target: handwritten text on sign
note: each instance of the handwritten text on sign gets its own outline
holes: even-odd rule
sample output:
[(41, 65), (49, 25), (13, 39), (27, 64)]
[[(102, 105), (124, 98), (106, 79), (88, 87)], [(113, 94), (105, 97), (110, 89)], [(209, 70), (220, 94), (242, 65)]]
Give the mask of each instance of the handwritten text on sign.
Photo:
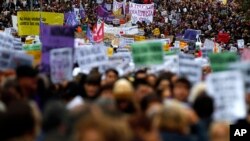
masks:
[(131, 19), (132, 17), (132, 22), (135, 23), (139, 21), (142, 22), (142, 21), (146, 21), (153, 22), (154, 6), (154, 4), (138, 4), (130, 2), (129, 5), (129, 12), (132, 16)]

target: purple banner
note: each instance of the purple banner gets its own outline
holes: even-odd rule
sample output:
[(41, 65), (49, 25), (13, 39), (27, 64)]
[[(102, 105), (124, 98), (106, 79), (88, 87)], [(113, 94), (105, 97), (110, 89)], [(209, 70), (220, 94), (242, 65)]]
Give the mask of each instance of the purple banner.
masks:
[(42, 24), (41, 27), (40, 33), (42, 45), (42, 66), (41, 71), (47, 73), (51, 72), (50, 71), (49, 62), (50, 59), (49, 56), (50, 50), (58, 48), (73, 48), (74, 46), (74, 28), (72, 27), (54, 26), (50, 26)]

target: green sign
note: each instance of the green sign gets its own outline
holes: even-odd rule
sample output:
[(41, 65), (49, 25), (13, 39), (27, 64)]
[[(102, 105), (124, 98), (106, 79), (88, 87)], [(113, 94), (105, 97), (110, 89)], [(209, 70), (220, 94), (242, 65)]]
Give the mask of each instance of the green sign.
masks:
[(156, 41), (158, 42), (150, 41), (144, 41), (142, 42), (137, 42), (131, 45), (132, 47), (132, 53), (134, 62), (136, 66), (147, 66), (151, 65), (162, 64), (164, 59), (163, 57), (164, 55), (163, 49), (163, 45), (162, 42)]
[(32, 51), (41, 50), (41, 44), (27, 44), (23, 46), (23, 50), (28, 51)]
[(238, 57), (236, 53), (230, 52), (226, 52), (224, 53), (214, 54), (210, 54), (209, 57), (212, 69), (214, 72), (228, 70), (229, 68), (229, 64), (237, 61), (238, 59)]

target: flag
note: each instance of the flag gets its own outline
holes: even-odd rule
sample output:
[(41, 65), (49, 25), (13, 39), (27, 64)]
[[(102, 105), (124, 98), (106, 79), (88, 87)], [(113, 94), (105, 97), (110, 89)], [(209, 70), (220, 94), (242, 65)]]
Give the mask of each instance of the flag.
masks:
[(73, 26), (78, 25), (78, 22), (76, 16), (74, 12), (70, 12), (69, 11), (68, 16), (66, 20), (66, 23), (65, 24), (69, 26)]
[(94, 42), (93, 37), (92, 31), (91, 30), (89, 26), (87, 28), (86, 35), (87, 39), (91, 42)]
[(101, 17), (105, 18), (109, 16), (110, 13), (104, 8), (100, 5), (98, 6), (96, 11), (98, 16)]
[(94, 29), (94, 40), (95, 42), (99, 42), (103, 41), (104, 37), (104, 22), (102, 21), (98, 21), (97, 24)]
[(82, 5), (83, 4), (80, 4), (80, 8), (79, 11), (80, 17), (81, 19), (85, 18), (85, 10)]

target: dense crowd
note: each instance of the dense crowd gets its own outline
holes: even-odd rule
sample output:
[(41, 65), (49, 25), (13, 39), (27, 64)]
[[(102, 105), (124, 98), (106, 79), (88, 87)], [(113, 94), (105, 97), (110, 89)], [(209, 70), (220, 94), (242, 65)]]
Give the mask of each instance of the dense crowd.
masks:
[[(147, 69), (139, 69), (125, 75), (121, 76), (117, 70), (111, 68), (102, 73), (98, 72), (98, 68), (93, 68), (88, 74), (80, 73), (74, 77), (74, 81), (66, 81), (59, 84), (53, 84), (49, 76), (39, 72), (38, 69), (27, 66), (20, 66), (13, 70), (0, 71), (0, 141), (119, 141), (229, 141), (229, 127), (230, 123), (217, 121), (213, 121), (213, 114), (215, 110), (214, 104), (215, 100), (208, 95), (207, 85), (203, 82), (193, 85), (189, 80), (171, 72), (150, 73)], [(202, 31), (202, 39), (209, 38), (216, 38), (219, 32), (226, 32), (230, 34), (230, 41), (227, 45), (237, 43), (237, 39), (244, 39), (245, 44), (250, 43), (250, 25), (246, 15), (238, 4), (233, 2), (225, 5), (215, 2), (204, 2), (187, 0), (179, 1), (168, 1), (155, 0), (154, 22), (149, 24), (145, 22), (137, 23), (139, 27), (144, 29), (146, 38), (161, 38), (161, 36), (155, 36), (153, 32), (155, 28), (160, 28), (160, 33), (165, 36), (172, 35), (176, 38), (184, 33), (186, 29), (196, 29)], [(12, 26), (11, 19), (11, 15), (15, 15), (18, 10), (39, 10), (55, 12), (66, 12), (72, 10), (73, 7), (82, 7), (85, 11), (85, 18), (80, 20), (80, 24), (93, 24), (98, 20), (95, 9), (99, 3), (88, 1), (76, 2), (66, 1), (44, 1), (41, 7), (39, 1), (34, 1), (31, 8), (30, 1), (23, 1), (17, 0), (16, 4), (11, 0), (9, 3), (3, 2), (1, 7), (0, 22), (1, 29)], [(239, 124), (250, 125), (250, 113), (249, 111), (247, 117), (238, 121), (234, 124)], [(211, 72), (211, 68), (207, 66), (203, 68), (203, 79)], [(246, 95), (247, 110), (250, 104), (250, 95)], [(135, 0), (136, 3), (150, 3), (153, 1), (147, 0), (142, 1)], [(106, 4), (112, 4), (112, 0), (107, 0)]]

